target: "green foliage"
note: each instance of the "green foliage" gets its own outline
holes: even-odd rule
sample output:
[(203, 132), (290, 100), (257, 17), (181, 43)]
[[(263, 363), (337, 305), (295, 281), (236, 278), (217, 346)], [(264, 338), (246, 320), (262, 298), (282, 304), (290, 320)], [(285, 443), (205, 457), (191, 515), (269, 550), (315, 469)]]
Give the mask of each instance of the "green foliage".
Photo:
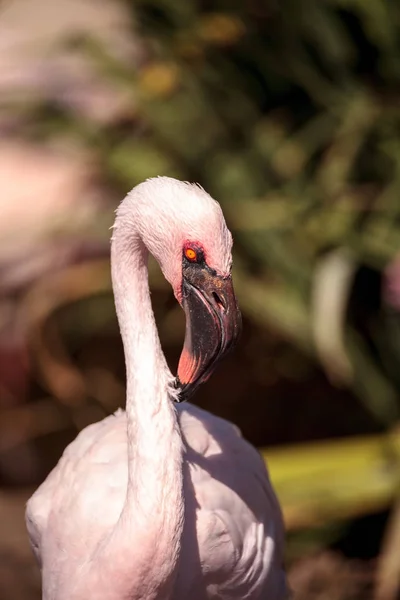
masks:
[[(360, 265), (382, 273), (400, 248), (400, 4), (381, 0), (274, 0), (197, 2), (193, 0), (126, 0), (132, 14), (132, 33), (141, 49), (141, 67), (122, 64), (94, 39), (74, 40), (74, 46), (89, 57), (106, 80), (129, 95), (133, 102), (123, 121), (99, 126), (60, 109), (48, 118), (40, 107), (29, 107), (38, 116), (30, 132), (52, 136), (56, 127), (77, 137), (96, 151), (106, 176), (125, 191), (144, 178), (162, 174), (198, 181), (221, 202), (236, 239), (235, 255), (236, 283), (242, 308), (250, 316), (273, 329), (311, 355), (319, 358), (334, 382), (351, 387), (386, 426), (398, 418), (398, 382), (392, 375), (397, 369), (398, 327), (388, 327), (383, 335), (386, 315), (379, 311), (364, 322), (369, 341), (347, 313), (354, 278)], [(341, 282), (341, 269), (326, 272), (324, 258), (337, 251), (344, 252), (351, 264), (346, 282)], [(316, 324), (330, 320), (343, 330), (336, 344), (329, 342)], [(314, 292), (327, 279), (336, 294), (333, 310), (325, 295)]]
[[(400, 79), (400, 7), (389, 2), (352, 0), (259, 2), (212, 2), (142, 0), (134, 3), (138, 31), (145, 37), (151, 58), (144, 64), (136, 84), (142, 116), (146, 120), (149, 143), (164, 152), (170, 162), (162, 173), (173, 174), (179, 170), (186, 178), (198, 180), (222, 202), (237, 241), (237, 283), (242, 306), (249, 314), (279, 331), (309, 353), (318, 352), (313, 335), (314, 308), (312, 301), (316, 266), (325, 253), (338, 248), (350, 253), (354, 265), (365, 265), (381, 272), (400, 248), (400, 143), (400, 99), (397, 91)], [(345, 350), (353, 366), (350, 378), (339, 372), (338, 379), (352, 387), (382, 422), (390, 423), (398, 417), (397, 395), (382, 366), (348, 321), (343, 319)], [(346, 309), (352, 281), (339, 292), (345, 296), (342, 311)], [(325, 319), (335, 318), (323, 307)], [(154, 175), (160, 166), (154, 161)], [(128, 172), (125, 183), (132, 183)]]

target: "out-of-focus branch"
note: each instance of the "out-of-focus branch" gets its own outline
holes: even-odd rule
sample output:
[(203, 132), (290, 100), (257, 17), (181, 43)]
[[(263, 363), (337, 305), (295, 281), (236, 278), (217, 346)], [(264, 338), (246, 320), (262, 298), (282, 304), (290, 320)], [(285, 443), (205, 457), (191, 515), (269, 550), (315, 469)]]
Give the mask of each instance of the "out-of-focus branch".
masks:
[(398, 432), (385, 435), (350, 438), (339, 440), (309, 443), (281, 448), (262, 449), (262, 455), (268, 464), (271, 477), (282, 505), (287, 529), (292, 530), (313, 527), (335, 521), (345, 520), (388, 508), (396, 497), (400, 468), (400, 436)]
[(374, 600), (395, 600), (399, 597), (400, 589), (400, 492), (398, 488), (397, 493), (397, 498), (392, 508), (391, 514), (386, 527), (385, 535), (378, 563), (376, 587)]
[(68, 406), (79, 406), (86, 396), (86, 384), (82, 375), (72, 363), (55, 328), (51, 332), (51, 347), (47, 337), (48, 329), (45, 324), (54, 312), (64, 306), (91, 296), (111, 290), (108, 260), (99, 260), (69, 267), (38, 282), (29, 292), (21, 304), (20, 309), (21, 318), (25, 321), (27, 327), (30, 350), (42, 380), (49, 391), (59, 400)]

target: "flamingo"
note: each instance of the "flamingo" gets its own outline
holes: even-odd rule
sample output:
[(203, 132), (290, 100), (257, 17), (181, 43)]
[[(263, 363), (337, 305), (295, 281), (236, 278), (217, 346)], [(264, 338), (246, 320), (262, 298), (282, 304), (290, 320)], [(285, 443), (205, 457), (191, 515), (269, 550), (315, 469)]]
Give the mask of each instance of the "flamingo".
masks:
[[(280, 508), (262, 460), (256, 449), (244, 440), (236, 426), (189, 403), (181, 404), (210, 376), (216, 364), (236, 342), (241, 329), (241, 319), (231, 279), (232, 239), (219, 204), (198, 185), (159, 176), (141, 183), (130, 192), (117, 209), (111, 244), (111, 272), (116, 309), (125, 353), (127, 387), (126, 408), (84, 429), (64, 452), (58, 464), (28, 502), (25, 516), (31, 544), (41, 567), (43, 600), (209, 600), (281, 600), (286, 597), (286, 580), (282, 564), (283, 530)], [(186, 333), (176, 378), (171, 374), (160, 345), (149, 295), (147, 262), (149, 252), (156, 258), (186, 316)]]

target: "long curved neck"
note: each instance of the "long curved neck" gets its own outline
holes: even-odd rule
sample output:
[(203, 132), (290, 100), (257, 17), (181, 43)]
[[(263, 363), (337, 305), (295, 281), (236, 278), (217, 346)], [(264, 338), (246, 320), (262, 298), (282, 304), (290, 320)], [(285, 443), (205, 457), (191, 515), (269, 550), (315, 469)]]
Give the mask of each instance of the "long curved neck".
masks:
[(168, 599), (172, 591), (179, 558), (184, 508), (182, 485), (182, 442), (175, 409), (167, 391), (173, 381), (161, 348), (150, 300), (147, 263), (148, 253), (133, 222), (117, 216), (111, 249), (112, 275), (115, 302), (125, 353), (127, 384), (127, 398), (126, 402), (128, 453), (128, 486), (126, 500), (119, 524), (118, 546), (119, 560), (122, 552), (126, 554), (125, 558), (130, 598), (153, 599)]

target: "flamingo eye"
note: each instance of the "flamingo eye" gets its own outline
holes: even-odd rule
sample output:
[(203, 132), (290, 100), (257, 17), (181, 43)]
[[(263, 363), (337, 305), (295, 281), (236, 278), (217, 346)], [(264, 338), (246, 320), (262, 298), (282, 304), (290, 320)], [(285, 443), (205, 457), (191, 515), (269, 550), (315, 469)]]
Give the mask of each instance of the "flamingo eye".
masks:
[(193, 248), (189, 247), (187, 247), (184, 252), (185, 256), (189, 261), (193, 262), (197, 261), (197, 253)]

